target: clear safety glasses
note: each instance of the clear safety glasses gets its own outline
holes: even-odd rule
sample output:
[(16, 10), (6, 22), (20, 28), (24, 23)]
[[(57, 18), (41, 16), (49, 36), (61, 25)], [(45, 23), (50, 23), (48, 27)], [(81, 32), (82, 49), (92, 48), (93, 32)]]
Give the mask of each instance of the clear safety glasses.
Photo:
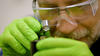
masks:
[(63, 10), (64, 11), (64, 14), (66, 14), (70, 17), (74, 19), (85, 19), (87, 17), (91, 16), (95, 16), (98, 6), (98, 1), (96, 0), (90, 0), (80, 3), (78, 3), (73, 5), (63, 6), (65, 7), (61, 6), (63, 7), (42, 7), (41, 4), (40, 5), (38, 1), (40, 0), (33, 0), (33, 8), (34, 16), (39, 20), (43, 20), (41, 21), (45, 20), (45, 21), (44, 25), (48, 25), (47, 22), (50, 21), (51, 23), (49, 24), (52, 24), (55, 18), (61, 18), (59, 17), (63, 18), (71, 23), (70, 19), (69, 21), (67, 17), (60, 15), (63, 14), (61, 11)]
[[(86, 14), (84, 15), (83, 15), (84, 17), (87, 13), (89, 16), (90, 11), (89, 13), (90, 10), (93, 14), (95, 16), (98, 6), (98, 1), (97, 0), (93, 0), (85, 1), (86, 2), (76, 4), (63, 7), (54, 7), (52, 8), (53, 7), (49, 8), (45, 7), (47, 8), (40, 7), (39, 2), (38, 4), (38, 0), (35, 1), (33, 0), (33, 10), (35, 15), (38, 15), (39, 18), (39, 16), (42, 17), (44, 19), (46, 19), (46, 17), (49, 17), (49, 19), (54, 16), (56, 15), (60, 15), (59, 14), (60, 9), (65, 9), (68, 14), (69, 15), (73, 17), (82, 17), (82, 15), (82, 14)], [(45, 15), (46, 16), (41, 16), (41, 15)], [(92, 12), (91, 10), (92, 7)], [(88, 12), (88, 10), (89, 10), (89, 11)]]

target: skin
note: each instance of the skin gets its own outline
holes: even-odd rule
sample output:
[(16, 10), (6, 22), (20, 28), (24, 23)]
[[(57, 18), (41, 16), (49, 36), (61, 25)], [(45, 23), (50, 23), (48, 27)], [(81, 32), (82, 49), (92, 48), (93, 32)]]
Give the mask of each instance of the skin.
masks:
[[(90, 7), (90, 6), (87, 7), (82, 9), (84, 10), (82, 12), (81, 9), (77, 8), (79, 9), (75, 8), (71, 8), (67, 9), (70, 13), (69, 15), (68, 12), (64, 9), (59, 9), (59, 13), (58, 16), (56, 12), (57, 10), (51, 12), (53, 15), (53, 17), (52, 17), (47, 16), (50, 15), (50, 11), (45, 11), (49, 14), (42, 14), (43, 12), (41, 11), (40, 13), (41, 19), (47, 19), (49, 20), (49, 24), (51, 27), (51, 31), (53, 36), (63, 36), (71, 38), (77, 40), (85, 42), (90, 46), (97, 40), (99, 35), (100, 35), (100, 25), (99, 27), (100, 21), (100, 16), (99, 18), (100, 13), (99, 8), (100, 10), (100, 5), (95, 16), (93, 16), (92, 11)], [(70, 5), (71, 3), (74, 4), (85, 1), (87, 0), (75, 0), (73, 3), (73, 0), (62, 0), (64, 1), (60, 0), (52, 0), (54, 1), (50, 0), (39, 0), (39, 6), (42, 7), (61, 7)], [(71, 23), (68, 21), (64, 19), (63, 18), (63, 17), (68, 19), (73, 23)]]

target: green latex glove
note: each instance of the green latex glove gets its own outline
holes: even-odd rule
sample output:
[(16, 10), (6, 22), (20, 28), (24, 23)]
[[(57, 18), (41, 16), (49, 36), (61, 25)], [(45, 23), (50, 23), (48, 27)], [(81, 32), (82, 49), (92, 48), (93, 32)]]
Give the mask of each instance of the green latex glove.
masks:
[(37, 52), (32, 56), (93, 56), (93, 55), (86, 44), (82, 42), (74, 40), (63, 38), (46, 38), (48, 39), (40, 40), (36, 45), (37, 50), (38, 48), (38, 52)]
[(4, 32), (1, 34), (0, 39), (0, 46), (3, 50), (4, 56), (29, 56), (30, 52), (30, 45), (31, 47), (30, 43), (33, 41), (38, 39), (38, 37), (37, 33), (40, 31), (41, 27), (40, 23), (34, 18), (32, 17), (26, 17), (24, 18), (15, 20), (5, 28)]

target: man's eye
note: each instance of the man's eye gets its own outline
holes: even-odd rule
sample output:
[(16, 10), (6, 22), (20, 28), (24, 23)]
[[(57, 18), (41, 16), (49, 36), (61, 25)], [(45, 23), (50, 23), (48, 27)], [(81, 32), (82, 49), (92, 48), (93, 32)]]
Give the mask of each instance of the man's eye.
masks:
[(71, 8), (68, 8), (69, 14), (71, 17), (76, 18), (88, 17), (88, 16), (92, 15), (92, 14), (91, 6), (90, 5), (86, 5), (84, 6), (75, 7)]
[(72, 7), (74, 8), (70, 8), (68, 9), (69, 13), (79, 15), (84, 13), (84, 10), (81, 9), (81, 7)]
[(56, 9), (53, 10), (39, 10), (40, 17), (43, 19), (49, 19), (47, 20), (52, 19), (54, 19), (52, 18), (58, 15), (58, 13)]

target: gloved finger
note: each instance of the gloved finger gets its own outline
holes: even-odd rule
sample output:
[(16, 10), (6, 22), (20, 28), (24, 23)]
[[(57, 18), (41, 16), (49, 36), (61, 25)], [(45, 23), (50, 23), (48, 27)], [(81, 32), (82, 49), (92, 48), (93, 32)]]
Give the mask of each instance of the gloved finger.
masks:
[(17, 23), (17, 25), (18, 29), (22, 32), (20, 33), (24, 33), (23, 34), (30, 42), (34, 40), (37, 40), (38, 38), (37, 34), (25, 23), (23, 19), (20, 19)]
[(4, 47), (3, 38), (1, 34), (0, 37), (0, 48)]
[(26, 51), (24, 47), (19, 43), (9, 31), (8, 27), (7, 27), (4, 32), (3, 35), (5, 44), (9, 45), (10, 47), (14, 49), (17, 53), (24, 54), (26, 53)]
[(41, 28), (41, 24), (33, 17), (25, 17), (24, 20), (24, 22), (28, 24), (28, 26), (30, 26), (31, 30), (32, 28), (34, 32), (39, 32)]
[(9, 46), (7, 46), (1, 49), (3, 50), (3, 55), (6, 56), (30, 56), (30, 51), (28, 49), (27, 52), (24, 54), (20, 54), (18, 53), (10, 47)]
[[(87, 51), (87, 50), (83, 48), (84, 49), (80, 49), (80, 46), (73, 46), (75, 47), (65, 48), (55, 48), (51, 49), (43, 50), (37, 52), (32, 56), (93, 56), (93, 54), (89, 51)], [(81, 52), (81, 53), (80, 54), (80, 52)]]
[(16, 25), (16, 22), (19, 20), (16, 20), (9, 25), (9, 30), (12, 35), (13, 35), (16, 40), (20, 42), (23, 46), (29, 50), (30, 50), (30, 43), (25, 37), (19, 30)]
[(78, 41), (70, 39), (64, 38), (46, 38), (48, 39), (40, 40), (36, 45), (37, 49), (40, 50), (48, 49), (55, 48), (67, 48), (72, 47), (77, 45), (84, 44), (85, 46), (85, 43)]
[(42, 50), (35, 53), (33, 56), (72, 56), (73, 55), (71, 50), (70, 52), (68, 49), (69, 48), (54, 48), (52, 49)]
[(7, 46), (8, 47), (4, 47), (2, 48), (3, 52), (3, 56), (21, 56), (23, 55), (16, 52), (11, 48)]

